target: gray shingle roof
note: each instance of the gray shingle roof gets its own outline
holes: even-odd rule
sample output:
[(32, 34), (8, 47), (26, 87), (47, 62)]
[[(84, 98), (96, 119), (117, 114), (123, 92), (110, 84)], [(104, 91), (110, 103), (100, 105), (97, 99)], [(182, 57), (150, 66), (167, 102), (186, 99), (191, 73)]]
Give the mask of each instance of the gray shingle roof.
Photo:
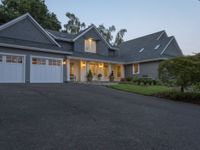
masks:
[[(149, 60), (156, 59), (169, 58), (169, 56), (163, 54), (163, 55), (161, 54), (162, 52), (166, 47), (173, 38), (174, 40), (174, 37), (168, 37), (165, 31), (162, 31), (138, 38), (128, 41), (124, 42), (119, 46), (120, 48), (120, 56), (122, 60), (126, 62), (139, 61)], [(158, 47), (157, 48), (157, 49), (154, 48)], [(162, 38), (160, 37), (163, 36)]]

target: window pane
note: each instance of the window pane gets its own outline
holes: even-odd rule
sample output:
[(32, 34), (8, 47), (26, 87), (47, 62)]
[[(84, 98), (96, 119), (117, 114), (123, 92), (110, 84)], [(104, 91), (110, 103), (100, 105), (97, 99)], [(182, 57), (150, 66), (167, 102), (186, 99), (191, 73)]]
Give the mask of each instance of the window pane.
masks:
[(35, 58), (32, 59), (32, 64), (37, 64), (37, 59)]
[(6, 56), (6, 62), (8, 63), (12, 63), (12, 57), (10, 56)]
[(134, 64), (133, 66), (134, 74), (138, 74), (139, 72), (139, 64)]
[(3, 56), (1, 54), (0, 56), (0, 62), (4, 61), (3, 60)]
[(46, 59), (34, 58), (32, 60), (32, 64), (45, 65), (46, 63)]
[(104, 64), (104, 76), (107, 77), (109, 76), (109, 69), (108, 64)]

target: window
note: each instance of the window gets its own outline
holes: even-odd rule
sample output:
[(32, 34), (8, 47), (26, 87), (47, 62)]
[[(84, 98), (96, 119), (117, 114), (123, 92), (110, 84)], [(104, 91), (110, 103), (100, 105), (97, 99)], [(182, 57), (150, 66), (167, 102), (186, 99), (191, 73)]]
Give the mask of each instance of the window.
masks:
[(70, 63), (70, 74), (73, 75), (74, 75), (74, 63)]
[(144, 48), (141, 48), (143, 49), (140, 49), (139, 53), (140, 51), (140, 53), (144, 51)]
[(133, 64), (133, 74), (139, 74), (139, 64)]
[(120, 78), (121, 76), (121, 67), (119, 66), (117, 66), (117, 77)]
[(156, 50), (161, 46), (159, 45), (161, 44), (157, 45), (154, 49)]
[(3, 61), (3, 57), (4, 56), (0, 55), (0, 63), (4, 62)]
[(96, 53), (96, 41), (95, 41), (91, 39), (87, 39), (86, 41), (85, 39), (85, 51), (87, 52)]
[(14, 56), (8, 55), (10, 56), (6, 56), (6, 63), (13, 63), (22, 64), (23, 60), (24, 59), (20, 56)]
[(49, 59), (49, 63), (47, 63), (51, 66), (61, 66), (62, 65), (62, 61), (60, 60)]
[(104, 64), (104, 77), (108, 77), (109, 75), (109, 69), (108, 64)]
[(46, 59), (36, 58), (32, 58), (32, 64), (37, 65), (35, 64), (40, 65), (46, 65)]

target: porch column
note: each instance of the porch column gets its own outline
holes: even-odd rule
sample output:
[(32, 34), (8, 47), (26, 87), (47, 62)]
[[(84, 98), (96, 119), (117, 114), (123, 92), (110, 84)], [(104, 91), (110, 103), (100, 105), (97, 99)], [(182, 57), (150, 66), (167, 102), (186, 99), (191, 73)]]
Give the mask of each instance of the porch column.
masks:
[(87, 75), (90, 69), (90, 65), (87, 61), (86, 64), (86, 73)]
[(70, 79), (70, 60), (68, 58), (66, 61), (67, 73), (67, 80), (69, 83)]
[(121, 65), (121, 78), (125, 78), (125, 69), (124, 65)]
[(112, 72), (112, 65), (110, 63), (108, 66), (109, 72), (109, 77)]

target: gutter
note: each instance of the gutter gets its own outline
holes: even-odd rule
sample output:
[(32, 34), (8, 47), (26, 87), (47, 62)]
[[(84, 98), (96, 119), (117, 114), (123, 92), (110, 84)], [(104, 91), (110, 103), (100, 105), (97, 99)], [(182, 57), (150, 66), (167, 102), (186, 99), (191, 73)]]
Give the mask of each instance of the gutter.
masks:
[(26, 46), (22, 46), (13, 44), (10, 44), (0, 43), (0, 46), (5, 47), (19, 49), (27, 50), (36, 51), (45, 52), (50, 53), (65, 54), (71, 55), (72, 53), (71, 52), (67, 52), (58, 50), (52, 50), (44, 48), (39, 48)]

